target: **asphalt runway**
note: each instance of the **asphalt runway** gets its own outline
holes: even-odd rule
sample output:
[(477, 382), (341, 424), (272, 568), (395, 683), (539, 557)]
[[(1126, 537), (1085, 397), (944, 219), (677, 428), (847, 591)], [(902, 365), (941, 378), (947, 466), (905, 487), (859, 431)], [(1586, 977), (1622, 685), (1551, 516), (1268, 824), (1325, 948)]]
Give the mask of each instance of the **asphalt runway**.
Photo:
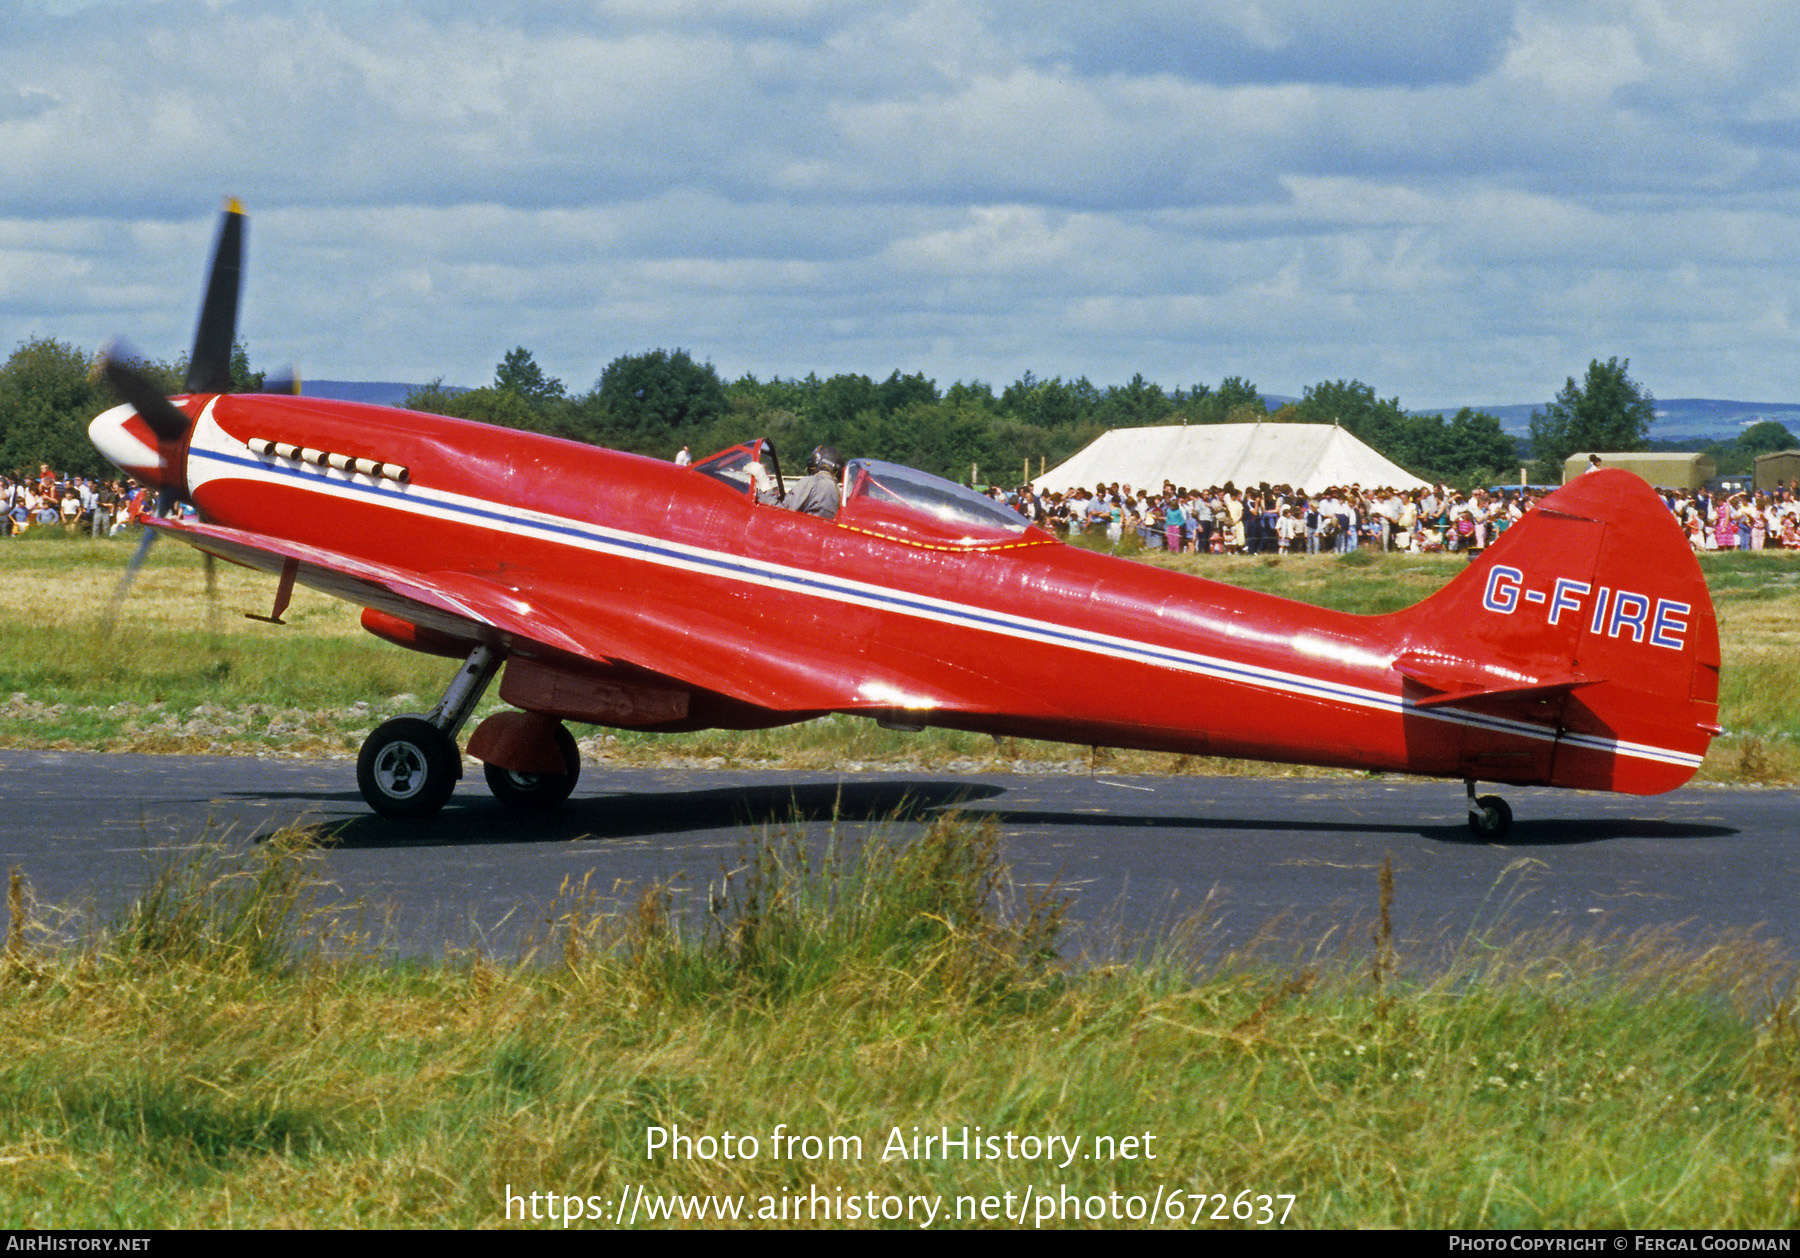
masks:
[(1465, 824), (1461, 784), (1379, 778), (1327, 779), (1160, 777), (913, 772), (847, 774), (625, 769), (589, 764), (569, 805), (549, 817), (523, 817), (500, 808), (473, 774), (438, 818), (424, 824), (387, 822), (368, 812), (345, 762), (0, 751), (0, 860), (24, 870), (36, 901), (105, 917), (131, 902), (158, 868), (209, 838), (240, 847), (293, 822), (319, 825), (333, 837), (323, 864), (335, 898), (388, 922), (388, 946), (411, 955), (475, 948), (510, 956), (541, 930), (546, 908), (569, 879), (623, 901), (651, 883), (669, 883), (679, 902), (696, 909), (758, 836), (794, 834), (816, 849), (834, 835), (851, 844), (880, 833), (903, 840), (947, 810), (993, 820), (1016, 879), (1027, 888), (1054, 884), (1073, 897), (1079, 947), (1104, 956), (1182, 931), (1212, 950), (1260, 938), (1279, 951), (1366, 945), (1382, 862), (1393, 859), (1395, 933), (1408, 948), (1443, 948), (1477, 933), (1501, 937), (1536, 929), (1623, 931), (1668, 928), (1696, 937), (1755, 929), (1783, 944), (1800, 941), (1793, 820), (1800, 791), (1692, 788), (1652, 798), (1504, 788), (1517, 818), (1504, 846), (1474, 842)]

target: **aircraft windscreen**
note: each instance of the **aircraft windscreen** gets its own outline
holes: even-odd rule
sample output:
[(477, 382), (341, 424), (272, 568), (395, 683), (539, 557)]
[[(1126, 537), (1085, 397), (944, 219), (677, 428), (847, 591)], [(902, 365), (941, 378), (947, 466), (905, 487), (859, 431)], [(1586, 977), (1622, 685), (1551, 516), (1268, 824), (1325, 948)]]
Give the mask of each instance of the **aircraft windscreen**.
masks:
[(902, 465), (869, 459), (852, 460), (846, 477), (853, 496), (902, 505), (951, 526), (968, 529), (976, 533), (1023, 533), (1028, 522), (1010, 507), (960, 485)]
[(711, 477), (736, 489), (749, 490), (751, 482), (750, 464), (760, 461), (772, 479), (777, 491), (781, 490), (780, 466), (772, 443), (766, 438), (758, 438), (719, 452), (692, 465), (692, 470)]

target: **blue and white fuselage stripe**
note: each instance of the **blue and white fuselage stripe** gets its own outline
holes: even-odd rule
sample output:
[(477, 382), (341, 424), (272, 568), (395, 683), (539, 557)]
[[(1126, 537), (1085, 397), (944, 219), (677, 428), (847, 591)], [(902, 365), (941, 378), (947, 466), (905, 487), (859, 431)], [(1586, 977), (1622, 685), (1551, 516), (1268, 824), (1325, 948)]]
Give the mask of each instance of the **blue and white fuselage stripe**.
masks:
[[(231, 478), (302, 487), (322, 495), (348, 501), (375, 501), (392, 509), (704, 575), (973, 629), (997, 635), (1156, 666), (1340, 705), (1450, 723), (1542, 741), (1557, 741), (1559, 733), (1552, 727), (1438, 706), (1420, 709), (1401, 695), (1163, 646), (736, 555), (413, 484), (402, 485), (360, 474), (252, 454), (212, 422), (210, 405), (203, 412), (189, 449), (188, 476), (193, 491), (212, 480)], [(1589, 735), (1563, 733), (1562, 741), (1575, 747), (1694, 768), (1702, 757), (1664, 748)], [(1322, 654), (1343, 649), (1335, 644), (1323, 644)]]

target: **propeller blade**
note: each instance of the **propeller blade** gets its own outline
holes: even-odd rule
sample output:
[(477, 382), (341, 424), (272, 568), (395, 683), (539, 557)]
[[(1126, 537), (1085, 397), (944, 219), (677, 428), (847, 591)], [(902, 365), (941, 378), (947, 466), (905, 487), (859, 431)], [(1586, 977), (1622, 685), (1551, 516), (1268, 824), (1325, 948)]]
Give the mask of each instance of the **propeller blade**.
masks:
[(104, 618), (103, 627), (106, 634), (110, 636), (117, 622), (122, 607), (151, 547), (156, 540), (157, 535), (155, 529), (145, 526), (143, 535), (118, 583)]
[(290, 365), (277, 374), (265, 376), (262, 386), (258, 391), (265, 394), (278, 394), (294, 396), (300, 396), (302, 392), (300, 379), (294, 367)]
[(230, 387), (244, 243), (245, 216), (240, 201), (229, 199), (222, 220), (188, 369), (186, 388), (190, 393), (222, 393)]
[(158, 387), (135, 364), (128, 350), (119, 342), (115, 342), (102, 353), (102, 370), (110, 385), (136, 411), (162, 442), (180, 441), (188, 432), (193, 422), (166, 398)]
[[(185, 381), (187, 393), (226, 393), (231, 385), (244, 247), (245, 216), (240, 202), (229, 199), (221, 221)], [(159, 478), (155, 515), (168, 517), (183, 500), (184, 489), (174, 483), (184, 475), (177, 465), (194, 424), (149, 377), (122, 342), (116, 342), (102, 354), (102, 370), (110, 385), (155, 434), (159, 448)], [(156, 530), (147, 526), (120, 580), (103, 621), (106, 632), (111, 634), (122, 607), (156, 538)], [(217, 582), (213, 556), (205, 555), (206, 587), (217, 618)], [(299, 386), (291, 367), (283, 378), (270, 383), (270, 391), (299, 394)]]
[(223, 627), (221, 604), (219, 594), (215, 556), (210, 552), (202, 552), (203, 556), (206, 592), (208, 603), (208, 625), (217, 646), (217, 639)]

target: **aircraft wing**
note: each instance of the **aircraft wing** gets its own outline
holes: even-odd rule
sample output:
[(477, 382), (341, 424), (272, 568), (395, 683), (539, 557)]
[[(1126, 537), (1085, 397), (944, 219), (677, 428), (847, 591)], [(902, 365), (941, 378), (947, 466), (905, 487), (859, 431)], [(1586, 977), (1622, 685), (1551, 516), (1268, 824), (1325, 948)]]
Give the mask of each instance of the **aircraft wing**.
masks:
[(801, 649), (776, 626), (748, 627), (728, 611), (690, 605), (675, 618), (668, 610), (619, 596), (596, 601), (591, 592), (559, 575), (513, 574), (517, 586), (457, 571), (415, 572), (377, 564), (325, 548), (210, 524), (156, 520), (152, 526), (196, 548), (242, 565), (281, 574), (292, 564), (296, 583), (452, 636), (494, 642), (512, 649), (535, 646), (603, 665), (630, 665), (679, 683), (773, 711), (978, 710), (1017, 696), (994, 694), (995, 680), (938, 660), (908, 658), (905, 647), (888, 651), (881, 661), (857, 659), (854, 668), (836, 667)]
[(500, 636), (522, 638), (557, 650), (599, 659), (588, 641), (553, 611), (536, 607), (519, 592), (467, 574), (449, 573), (421, 574), (372, 563), (332, 550), (220, 526), (154, 519), (148, 525), (201, 550), (242, 565), (279, 573), (290, 563), (295, 564), (295, 582), (359, 605), (369, 606), (453, 636), (490, 640)]

